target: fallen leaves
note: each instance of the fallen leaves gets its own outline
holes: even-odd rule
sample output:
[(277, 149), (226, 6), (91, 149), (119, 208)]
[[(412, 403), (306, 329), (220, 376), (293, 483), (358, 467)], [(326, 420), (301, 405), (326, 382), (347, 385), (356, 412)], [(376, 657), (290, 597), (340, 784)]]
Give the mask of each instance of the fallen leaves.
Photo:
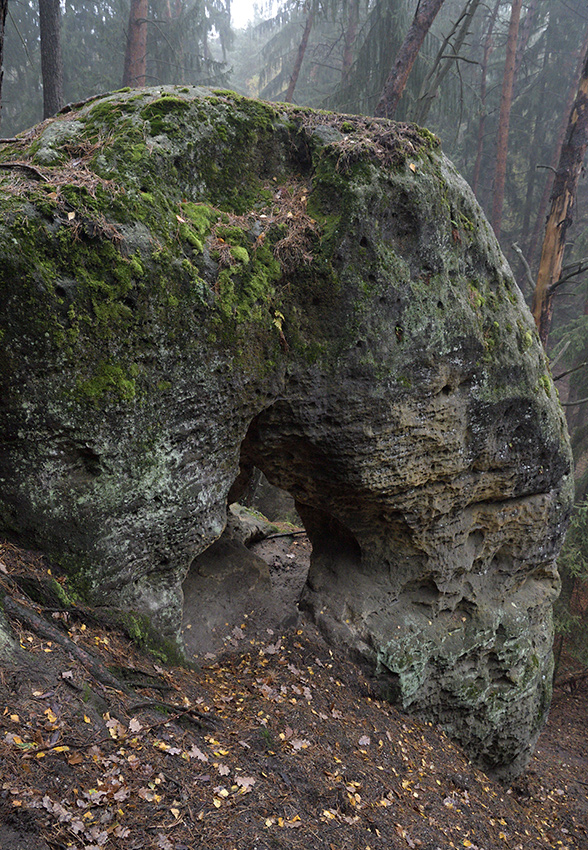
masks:
[[(77, 850), (169, 850), (206, 845), (221, 850), (252, 846), (267, 829), (267, 842), (287, 849), (312, 846), (319, 835), (326, 847), (383, 848), (464, 847), (468, 850), (537, 849), (547, 846), (568, 847), (562, 830), (552, 841), (553, 822), (542, 832), (530, 818), (524, 821), (528, 833), (517, 834), (510, 812), (508, 826), (496, 813), (513, 802), (484, 777), (476, 778), (457, 749), (438, 734), (398, 715), (388, 706), (357, 695), (357, 673), (308, 640), (302, 629), (296, 636), (275, 636), (251, 643), (240, 626), (230, 633), (239, 644), (232, 654), (197, 673), (152, 666), (174, 691), (177, 716), (146, 714), (123, 694), (99, 691), (108, 702), (108, 713), (77, 697), (86, 684), (85, 673), (65, 655), (57, 658), (56, 682), (27, 690), (27, 700), (4, 699), (0, 747), (3, 769), (0, 790), (14, 812), (43, 812), (44, 834), (55, 845)], [(96, 632), (77, 623), (75, 636), (116, 664), (128, 663), (116, 657), (116, 638), (96, 642)], [(213, 735), (179, 722), (181, 712), (192, 705), (217, 720)], [(561, 805), (568, 792), (561, 781), (552, 783), (543, 795), (546, 804)], [(471, 788), (451, 787), (451, 774), (469, 772)], [(33, 652), (42, 653), (44, 644), (25, 641)], [(484, 842), (476, 834), (486, 829)]]

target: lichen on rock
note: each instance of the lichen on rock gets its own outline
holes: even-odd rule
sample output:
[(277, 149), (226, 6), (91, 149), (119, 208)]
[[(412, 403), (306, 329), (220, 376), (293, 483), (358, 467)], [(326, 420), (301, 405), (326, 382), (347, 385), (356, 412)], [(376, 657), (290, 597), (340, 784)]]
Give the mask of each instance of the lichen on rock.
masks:
[(390, 700), (444, 726), (495, 774), (508, 779), (523, 767), (549, 707), (552, 654), (551, 606), (559, 588), (555, 560), (565, 528), (571, 495), (570, 456), (565, 425), (543, 351), (519, 290), (473, 195), (427, 131), (378, 119), (321, 113), (196, 88), (172, 87), (114, 93), (64, 112), (0, 151), (1, 446), (0, 521), (4, 534), (48, 552), (89, 600), (147, 614), (164, 636), (178, 637), (182, 612), (182, 585), (191, 563), (223, 534), (228, 506), (253, 464), (294, 497), (314, 549), (302, 603), (329, 637), (345, 645), (375, 673)]

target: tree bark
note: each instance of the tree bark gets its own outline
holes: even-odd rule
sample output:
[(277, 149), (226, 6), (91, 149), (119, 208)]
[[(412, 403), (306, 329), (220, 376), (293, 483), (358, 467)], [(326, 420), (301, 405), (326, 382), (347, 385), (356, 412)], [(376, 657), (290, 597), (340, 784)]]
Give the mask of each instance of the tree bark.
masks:
[(524, 18), (520, 25), (519, 36), (515, 61), (515, 80), (517, 77), (533, 30), (538, 4), (538, 0), (531, 0), (527, 4), (527, 10)]
[(63, 93), (63, 67), (61, 47), (61, 17), (60, 0), (39, 0), (39, 16), (42, 78), (43, 84), (43, 95), (44, 119), (56, 114), (64, 106)]
[(445, 0), (419, 0), (413, 20), (408, 32), (400, 48), (396, 59), (387, 79), (375, 110), (375, 116), (389, 118), (393, 116), (403, 93), (408, 78), (425, 37)]
[(297, 56), (289, 83), (284, 102), (291, 103), (293, 98), (294, 92), (296, 86), (307, 47), (310, 34), (314, 21), (315, 13), (314, 9), (311, 9), (307, 18), (302, 38), (298, 48)]
[(548, 204), (553, 184), (553, 175), (556, 171), (561, 152), (566, 136), (570, 113), (573, 107), (582, 73), (585, 54), (588, 50), (588, 28), (584, 37), (584, 41), (579, 52), (579, 58), (573, 80), (568, 93), (561, 124), (542, 195), (540, 200), (534, 227), (527, 253), (528, 260), (533, 266), (535, 261), (537, 248), (541, 232), (543, 228)]
[(555, 178), (551, 198), (551, 206), (546, 226), (532, 310), (542, 343), (546, 344), (550, 328), (552, 315), (552, 288), (561, 275), (567, 232), (573, 220), (573, 210), (578, 183), (586, 150), (588, 146), (588, 48), (583, 57), (582, 71), (574, 104), (571, 112)]
[(1, 117), (1, 106), (2, 100), (1, 96), (2, 90), (3, 68), (3, 49), (4, 43), (5, 23), (8, 5), (8, 0), (0, 0), (0, 119)]
[(480, 119), (478, 128), (477, 149), (472, 181), (472, 188), (477, 197), (479, 197), (478, 189), (484, 145), (485, 133), (485, 124), (487, 115), (486, 110), (487, 82), (488, 65), (493, 46), (492, 36), (501, 0), (496, 0), (495, 6), (490, 16), (484, 44), (484, 49), (481, 70), (480, 99)]
[(349, 82), (350, 73), (353, 62), (353, 50), (357, 34), (359, 22), (359, 0), (352, 0), (349, 11), (349, 14), (345, 36), (342, 65), (342, 83), (345, 84)]
[(505, 187), (509, 132), (510, 118), (515, 71), (516, 53), (522, 0), (513, 0), (512, 4), (502, 88), (500, 113), (497, 137), (497, 148), (494, 185), (492, 215), (492, 226), (497, 237), (500, 238)]
[(141, 87), (146, 85), (147, 28), (148, 6), (148, 0), (131, 0), (124, 67), (123, 86)]

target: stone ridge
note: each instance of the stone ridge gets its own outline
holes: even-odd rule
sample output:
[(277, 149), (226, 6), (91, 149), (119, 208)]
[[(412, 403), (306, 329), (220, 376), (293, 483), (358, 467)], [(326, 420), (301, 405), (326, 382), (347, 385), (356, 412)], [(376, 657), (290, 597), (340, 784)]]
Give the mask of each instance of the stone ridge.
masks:
[(184, 579), (194, 558), (219, 538), (226, 523), (228, 501), (236, 500), (253, 465), (294, 496), (314, 548), (302, 604), (331, 639), (348, 646), (377, 676), (390, 700), (447, 728), (485, 768), (506, 779), (522, 770), (547, 714), (551, 688), (552, 603), (559, 589), (555, 561), (565, 529), (571, 496), (570, 455), (564, 418), (532, 320), (489, 226), (470, 191), (427, 130), (377, 119), (320, 113), (197, 88), (173, 87), (121, 91), (68, 109), (0, 149), (1, 450), (0, 457), (0, 525), (5, 535), (50, 553), (88, 600), (148, 614), (163, 636), (178, 637)]

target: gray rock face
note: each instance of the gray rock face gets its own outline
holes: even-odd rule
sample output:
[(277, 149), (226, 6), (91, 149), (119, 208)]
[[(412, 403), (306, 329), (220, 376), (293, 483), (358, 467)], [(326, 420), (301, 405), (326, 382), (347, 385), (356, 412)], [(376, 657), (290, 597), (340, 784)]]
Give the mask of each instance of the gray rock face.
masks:
[(570, 502), (570, 456), (563, 416), (528, 310), (474, 197), (426, 130), (379, 120), (314, 113), (198, 89), (178, 88), (119, 92), (40, 125), (25, 143), (0, 151), (3, 160), (30, 164), (1, 170), (0, 287), (3, 349), (0, 361), (0, 522), (5, 534), (51, 553), (90, 599), (148, 612), (165, 635), (180, 633), (183, 581), (193, 560), (222, 535), (229, 502), (237, 498), (253, 465), (293, 496), (314, 548), (303, 604), (330, 638), (344, 644), (377, 674), (390, 700), (446, 727), (494, 774), (508, 779), (523, 767), (549, 707), (552, 656), (551, 606), (559, 588), (555, 565)]

